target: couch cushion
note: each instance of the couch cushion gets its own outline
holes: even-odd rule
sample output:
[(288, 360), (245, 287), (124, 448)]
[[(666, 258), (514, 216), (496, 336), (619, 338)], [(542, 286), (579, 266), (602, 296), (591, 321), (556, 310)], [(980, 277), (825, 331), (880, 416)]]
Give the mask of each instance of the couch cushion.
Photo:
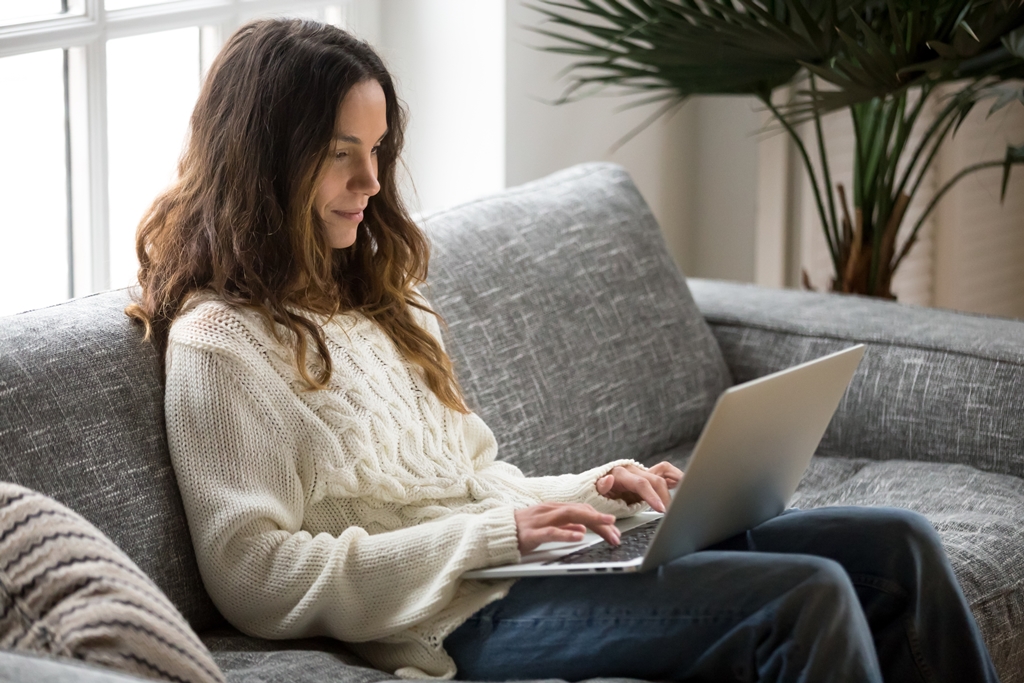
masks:
[(445, 339), (470, 405), (496, 433), (502, 457), (534, 475), (577, 471), (617, 458), (642, 459), (697, 436), (718, 396), (731, 382), (719, 349), (668, 252), (656, 221), (625, 170), (612, 164), (584, 164), (529, 184), (428, 217), (424, 225), (434, 248), (426, 294), (450, 326)]
[[(370, 667), (356, 656), (348, 652), (339, 642), (329, 638), (313, 638), (284, 641), (271, 641), (247, 637), (232, 629), (215, 629), (202, 638), (227, 676), (228, 683), (322, 683), (326, 681), (350, 683), (377, 683), (385, 681), (399, 683), (393, 676)], [(642, 683), (634, 679), (611, 678), (593, 678), (579, 683)], [(557, 683), (557, 678), (544, 681), (522, 681), (522, 683)]]
[(1019, 532), (1024, 526), (1024, 481), (1014, 476), (983, 472), (967, 465), (890, 460), (882, 462), (838, 457), (815, 457), (791, 503), (795, 507), (810, 508), (831, 505), (893, 506), (913, 509), (925, 515), (937, 529), (963, 590), (981, 629), (1003, 683), (1024, 683), (1024, 536)]
[(746, 381), (859, 342), (867, 344), (868, 350), (820, 446), (819, 454), (847, 457), (934, 461), (969, 464), (983, 470), (1024, 476), (1024, 322), (926, 308), (856, 296), (780, 290), (713, 281), (692, 281), (693, 294), (710, 323), (736, 381)]
[(130, 299), (122, 289), (75, 300), (63, 304), (0, 319), (0, 480), (17, 483), (50, 495), (91, 521), (129, 555), (157, 584), (198, 631), (223, 622), (202, 586), (177, 486), (168, 456), (163, 419), (163, 390), (156, 353), (122, 311)]
[(214, 630), (203, 635), (203, 640), (230, 683), (319, 683), (325, 681), (344, 681), (348, 683), (375, 683), (395, 680), (393, 676), (373, 668), (348, 650), (339, 641), (326, 637), (299, 639), (283, 641), (252, 638), (228, 627)]
[(146, 683), (146, 679), (119, 673), (107, 669), (85, 664), (72, 660), (53, 658), (47, 656), (0, 650), (0, 671), (5, 682), (58, 683)]

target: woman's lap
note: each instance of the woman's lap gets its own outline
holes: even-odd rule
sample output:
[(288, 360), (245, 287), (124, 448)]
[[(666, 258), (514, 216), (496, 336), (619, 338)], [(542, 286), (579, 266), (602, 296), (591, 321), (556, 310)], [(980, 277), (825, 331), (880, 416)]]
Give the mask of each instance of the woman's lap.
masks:
[[(577, 680), (598, 675), (658, 679), (879, 681), (879, 657), (886, 680), (914, 680), (996, 680), (976, 628), (932, 528), (917, 514), (899, 510), (868, 508), (825, 508), (785, 514), (709, 550), (684, 557), (646, 574), (533, 578), (517, 581), (506, 598), (482, 609), (447, 639), (445, 645), (465, 679), (550, 678)], [(972, 658), (958, 642), (973, 639), (982, 652)], [(920, 620), (941, 621), (938, 627)], [(950, 661), (947, 647), (959, 661)]]

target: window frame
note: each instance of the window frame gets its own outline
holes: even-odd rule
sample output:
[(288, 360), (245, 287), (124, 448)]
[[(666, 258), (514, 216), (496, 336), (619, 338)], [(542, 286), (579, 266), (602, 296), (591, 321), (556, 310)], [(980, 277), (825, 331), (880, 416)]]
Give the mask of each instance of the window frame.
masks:
[(0, 26), (0, 58), (52, 49), (63, 49), (65, 53), (67, 180), (69, 211), (68, 242), (69, 298), (110, 289), (109, 193), (107, 122), (107, 91), (106, 44), (109, 40), (196, 26), (200, 27), (200, 65), (204, 74), (226, 38), (249, 17), (268, 14), (321, 11), (328, 22), (341, 24), (350, 10), (351, 0), (167, 0), (155, 5), (107, 11), (102, 0), (76, 0), (75, 13)]

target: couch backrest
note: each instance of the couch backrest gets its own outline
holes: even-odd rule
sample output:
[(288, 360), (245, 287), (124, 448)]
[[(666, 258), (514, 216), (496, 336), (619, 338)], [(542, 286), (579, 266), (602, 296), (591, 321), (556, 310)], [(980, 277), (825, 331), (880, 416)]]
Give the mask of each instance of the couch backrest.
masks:
[(86, 517), (119, 545), (161, 587), (197, 631), (223, 621), (202, 587), (177, 486), (169, 458), (163, 424), (163, 392), (156, 353), (122, 312), (130, 298), (122, 289), (75, 300), (63, 304), (0, 319), (0, 478), (44, 492)]
[(819, 448), (819, 454), (884, 460), (897, 459), (960, 463), (1024, 478), (1024, 322), (900, 304), (866, 297), (779, 290), (712, 281), (692, 281), (693, 293), (711, 324), (736, 381), (745, 381), (862, 342), (869, 347)]
[(532, 475), (582, 470), (618, 458), (644, 459), (682, 443), (696, 439), (717, 397), (731, 383), (721, 353), (669, 254), (656, 221), (625, 170), (615, 164), (582, 164), (542, 179), (429, 217), (424, 225), (434, 247), (426, 294), (448, 323), (447, 346), (471, 406), (495, 432), (502, 456)]
[[(471, 404), (497, 433), (503, 457), (536, 474), (578, 470), (621, 457), (645, 458), (696, 437), (715, 400), (729, 382), (726, 365), (681, 276), (668, 255), (656, 222), (626, 173), (612, 164), (586, 165), (431, 217), (426, 224), (434, 249), (428, 295), (450, 323), (449, 348)], [(0, 478), (44, 492), (83, 515), (113, 539), (163, 589), (198, 631), (222, 621), (202, 587), (166, 442), (163, 418), (163, 392), (156, 353), (122, 312), (130, 297), (122, 289), (0, 319)]]

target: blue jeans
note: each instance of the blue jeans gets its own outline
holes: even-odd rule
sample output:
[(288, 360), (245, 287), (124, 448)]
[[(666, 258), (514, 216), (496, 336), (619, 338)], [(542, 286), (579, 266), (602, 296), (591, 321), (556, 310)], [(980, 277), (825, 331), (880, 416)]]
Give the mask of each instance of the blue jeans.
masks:
[(997, 677), (978, 628), (933, 528), (921, 515), (900, 509), (838, 507), (789, 512), (703, 552), (683, 557), (649, 573), (521, 579), (506, 597), (479, 610), (445, 640), (444, 646), (456, 663), (460, 680), (559, 678), (572, 681), (601, 676), (683, 681), (930, 682), (997, 682)]

